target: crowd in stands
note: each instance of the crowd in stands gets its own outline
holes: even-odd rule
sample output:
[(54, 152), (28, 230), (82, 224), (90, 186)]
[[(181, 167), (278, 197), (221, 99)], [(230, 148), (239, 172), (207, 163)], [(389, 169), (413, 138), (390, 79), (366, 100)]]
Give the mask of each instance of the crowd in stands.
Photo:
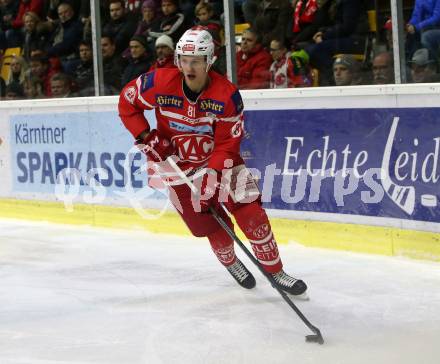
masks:
[[(236, 54), (238, 86), (242, 89), (283, 88), (323, 86), (339, 86), (394, 83), (394, 64), (391, 20), (376, 18), (378, 30), (372, 34), (367, 11), (372, 8), (369, 0), (243, 0), (234, 2), (237, 22), (245, 22), (250, 25), (241, 35)], [(0, 98), (10, 99), (88, 96), (95, 95), (92, 38), (89, 0), (0, 0), (0, 49), (5, 63), (8, 56), (9, 70), (0, 79)], [(103, 62), (105, 95), (116, 95), (126, 83), (147, 71), (162, 67), (174, 67), (174, 45), (186, 29), (196, 26), (207, 28), (215, 39), (217, 59), (213, 67), (217, 72), (226, 73), (226, 56), (223, 23), (223, 2), (218, 0), (104, 0), (100, 2), (101, 28), (101, 47)], [(405, 53), (407, 61), (407, 75), (409, 82), (439, 82), (438, 68), (440, 41), (440, 0), (415, 0), (413, 12), (405, 27)]]

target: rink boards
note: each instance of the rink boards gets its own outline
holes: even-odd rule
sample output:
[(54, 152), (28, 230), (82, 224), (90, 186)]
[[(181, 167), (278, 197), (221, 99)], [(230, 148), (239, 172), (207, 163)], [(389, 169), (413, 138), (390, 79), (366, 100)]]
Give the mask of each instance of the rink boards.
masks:
[[(292, 240), (307, 245), (440, 260), (440, 128), (439, 89), (437, 85), (406, 85), (402, 86), (256, 91), (243, 92), (246, 114), (246, 133), (242, 147), (242, 155), (259, 181), (263, 200), (270, 213), (278, 240), (286, 242)], [(117, 115), (117, 97), (5, 102), (0, 103), (0, 216), (49, 220), (62, 223), (94, 224), (99, 226), (144, 228), (156, 232), (187, 233), (185, 227), (170, 209), (165, 191), (151, 189), (146, 183), (142, 157), (132, 150), (132, 138), (123, 127)]]

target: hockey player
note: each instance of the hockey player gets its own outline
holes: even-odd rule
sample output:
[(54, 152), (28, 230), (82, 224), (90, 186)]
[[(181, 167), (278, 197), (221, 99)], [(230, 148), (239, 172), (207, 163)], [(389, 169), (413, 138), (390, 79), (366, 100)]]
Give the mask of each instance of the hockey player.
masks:
[[(141, 146), (150, 161), (161, 162), (173, 153), (179, 157), (178, 166), (190, 177), (206, 171), (198, 181), (201, 189), (201, 198), (196, 197), (185, 183), (170, 186), (171, 200), (194, 236), (207, 237), (217, 258), (241, 286), (249, 289), (255, 287), (255, 278), (235, 255), (233, 241), (208, 211), (212, 206), (232, 228), (231, 220), (221, 207), (219, 201), (224, 201), (224, 205), (235, 218), (238, 225), (250, 241), (254, 254), (264, 269), (272, 275), (279, 288), (293, 295), (302, 295), (308, 288), (303, 281), (292, 277), (284, 272), (277, 246), (267, 215), (261, 204), (257, 185), (247, 170), (239, 153), (243, 130), (243, 103), (238, 89), (224, 77), (210, 69), (215, 60), (213, 40), (208, 31), (201, 29), (190, 29), (185, 32), (176, 45), (175, 57), (176, 69), (160, 69), (144, 74), (127, 84), (121, 93), (119, 103), (119, 114), (125, 126)], [(155, 109), (158, 129), (151, 129), (142, 112), (146, 109)]]

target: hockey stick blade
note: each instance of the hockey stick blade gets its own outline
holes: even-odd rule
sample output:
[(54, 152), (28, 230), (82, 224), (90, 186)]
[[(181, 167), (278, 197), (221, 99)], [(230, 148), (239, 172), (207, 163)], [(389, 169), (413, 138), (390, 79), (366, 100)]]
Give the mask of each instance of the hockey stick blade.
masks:
[(305, 339), (306, 339), (306, 342), (317, 343), (321, 344), (320, 345), (324, 344), (324, 340), (319, 330), (318, 328), (316, 334), (312, 335), (307, 335)]

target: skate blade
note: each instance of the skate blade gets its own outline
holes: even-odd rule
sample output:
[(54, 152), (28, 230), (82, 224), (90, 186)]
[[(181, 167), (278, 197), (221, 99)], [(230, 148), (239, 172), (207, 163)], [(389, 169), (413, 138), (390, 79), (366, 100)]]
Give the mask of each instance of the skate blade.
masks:
[(290, 297), (296, 299), (296, 300), (305, 301), (309, 301), (310, 299), (309, 295), (308, 295), (307, 291), (303, 292), (302, 294), (298, 295), (289, 294)]

